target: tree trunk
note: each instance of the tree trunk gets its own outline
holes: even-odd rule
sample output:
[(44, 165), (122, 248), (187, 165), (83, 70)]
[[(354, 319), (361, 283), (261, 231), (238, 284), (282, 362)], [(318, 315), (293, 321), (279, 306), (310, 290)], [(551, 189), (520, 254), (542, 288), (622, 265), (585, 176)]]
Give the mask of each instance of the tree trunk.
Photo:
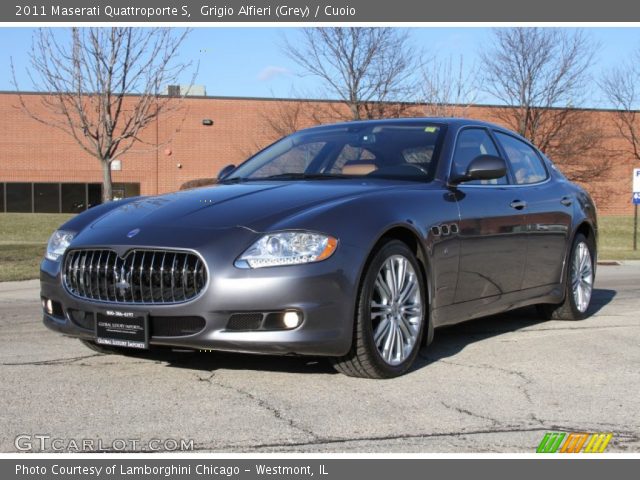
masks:
[(110, 161), (109, 159), (101, 159), (102, 166), (103, 178), (102, 199), (103, 203), (110, 202), (113, 198), (112, 179)]
[(351, 111), (352, 116), (352, 120), (356, 121), (361, 119), (360, 118), (360, 111), (358, 103), (356, 101), (352, 101), (349, 103), (349, 107)]

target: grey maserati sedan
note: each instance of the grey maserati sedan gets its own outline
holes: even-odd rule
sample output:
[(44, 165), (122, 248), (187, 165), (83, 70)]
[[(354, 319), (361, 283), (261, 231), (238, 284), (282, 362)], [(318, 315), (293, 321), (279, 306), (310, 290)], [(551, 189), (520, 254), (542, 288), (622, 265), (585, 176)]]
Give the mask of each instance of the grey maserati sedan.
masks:
[(543, 317), (561, 320), (580, 320), (588, 314), (595, 273), (597, 234), (596, 207), (586, 191), (567, 180), (546, 156), (523, 138), (496, 125), (465, 119), (426, 118), (352, 122), (305, 129), (279, 140), (237, 166), (224, 167), (215, 186), (150, 197), (130, 198), (97, 206), (71, 219), (51, 236), (41, 267), (41, 296), (46, 327), (79, 339), (88, 347), (103, 353), (124, 353), (139, 349), (200, 349), (269, 354), (326, 356), (345, 375), (385, 379), (407, 373), (421, 348), (428, 348), (438, 327), (535, 304)]

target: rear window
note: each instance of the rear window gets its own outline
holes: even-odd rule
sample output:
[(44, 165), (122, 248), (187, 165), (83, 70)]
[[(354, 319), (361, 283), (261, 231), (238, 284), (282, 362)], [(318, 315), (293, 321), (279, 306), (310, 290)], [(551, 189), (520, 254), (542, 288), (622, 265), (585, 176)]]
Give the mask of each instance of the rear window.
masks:
[(505, 134), (501, 132), (495, 132), (497, 138), (505, 151), (511, 166), (514, 177), (517, 184), (532, 184), (541, 182), (547, 178), (547, 172), (541, 159), (533, 148), (526, 143), (510, 135)]

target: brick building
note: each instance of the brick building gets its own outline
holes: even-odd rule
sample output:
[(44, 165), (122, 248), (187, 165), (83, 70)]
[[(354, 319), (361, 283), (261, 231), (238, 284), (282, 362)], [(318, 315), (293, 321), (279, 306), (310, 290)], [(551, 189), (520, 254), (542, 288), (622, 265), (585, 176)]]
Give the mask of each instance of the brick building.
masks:
[[(316, 113), (342, 107), (331, 102), (211, 97), (187, 97), (183, 101), (181, 110), (162, 117), (144, 131), (145, 145), (140, 145), (127, 153), (113, 172), (114, 192), (115, 196), (150, 195), (177, 190), (183, 183), (197, 178), (214, 177), (223, 166), (240, 162), (250, 154), (277, 137), (274, 119), (286, 121), (286, 115), (298, 115), (299, 111)], [(51, 212), (75, 212), (100, 202), (101, 169), (97, 160), (86, 153), (66, 134), (30, 119), (19, 107), (19, 97), (13, 92), (0, 93), (0, 211)], [(620, 154), (615, 159), (606, 181), (587, 187), (597, 199), (601, 214), (631, 214), (631, 173), (634, 163), (630, 155)], [(583, 114), (602, 129), (611, 150), (619, 150), (623, 147), (613, 134), (612, 113), (604, 110), (584, 110)], [(495, 122), (493, 107), (470, 107), (464, 114), (469, 117)], [(41, 94), (28, 94), (23, 97), (31, 110), (41, 109)], [(306, 126), (304, 121), (299, 121), (297, 127)]]

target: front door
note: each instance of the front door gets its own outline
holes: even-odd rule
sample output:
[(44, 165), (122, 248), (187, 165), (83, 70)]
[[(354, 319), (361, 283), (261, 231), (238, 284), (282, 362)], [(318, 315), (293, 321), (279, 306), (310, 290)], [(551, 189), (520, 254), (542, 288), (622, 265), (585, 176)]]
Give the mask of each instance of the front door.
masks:
[(526, 203), (527, 218), (529, 226), (529, 235), (527, 249), (527, 258), (522, 287), (524, 289), (556, 284), (560, 283), (571, 223), (572, 203), (575, 199), (555, 183), (549, 181), (549, 174), (537, 151), (528, 144), (513, 136), (500, 132), (495, 132), (495, 136), (504, 151), (514, 173), (515, 189)]
[[(523, 279), (526, 260), (527, 232), (526, 203), (518, 197), (518, 190), (509, 186), (509, 181), (506, 176), (498, 180), (465, 182), (457, 186), (456, 193), (460, 215), (459, 231), (460, 251), (458, 278), (455, 299), (456, 303), (493, 297), (520, 290)], [(487, 130), (482, 128), (466, 128), (459, 133), (454, 152), (452, 169), (457, 173), (464, 173), (469, 163), (479, 155), (486, 154), (499, 156), (496, 146)]]

